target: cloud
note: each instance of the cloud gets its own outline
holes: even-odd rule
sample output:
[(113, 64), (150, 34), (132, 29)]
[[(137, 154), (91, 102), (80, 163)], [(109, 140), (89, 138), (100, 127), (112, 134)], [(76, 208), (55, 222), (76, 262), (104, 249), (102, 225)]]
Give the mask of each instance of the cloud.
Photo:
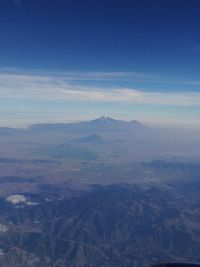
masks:
[(27, 199), (24, 195), (17, 194), (15, 195), (11, 195), (7, 197), (6, 196), (6, 201), (9, 202), (14, 205), (20, 204), (24, 204), (33, 206), (38, 205), (38, 203), (29, 201)]
[(17, 194), (15, 195), (11, 195), (6, 198), (6, 202), (7, 201), (15, 205), (21, 203), (25, 203), (26, 201), (26, 200), (25, 196)]
[(66, 89), (63, 93), (63, 99), (83, 101), (102, 102), (124, 102), (136, 104), (141, 104), (162, 105), (185, 106), (200, 106), (200, 93), (191, 92), (173, 93), (147, 92), (135, 89), (130, 89), (124, 88), (116, 89), (102, 90), (97, 88), (90, 90), (85, 88), (81, 90), (75, 89)]
[[(9, 101), (14, 99), (23, 101), (27, 100), (44, 101), (71, 101), (94, 102), (115, 102), (152, 105), (193, 106), (200, 106), (200, 92), (187, 92), (183, 91), (167, 92), (153, 90), (149, 91), (135, 88), (108, 87), (101, 88), (97, 86), (93, 86), (90, 84), (82, 86), (79, 81), (71, 83), (67, 80), (65, 75), (58, 74), (56, 75), (34, 75), (14, 73), (0, 73), (0, 99)], [(119, 73), (110, 73), (104, 74), (93, 73), (93, 76), (97, 77), (112, 76), (119, 75)], [(121, 76), (125, 76), (129, 73), (121, 73)], [(80, 75), (84, 77), (84, 73), (75, 75)], [(88, 72), (85, 76), (89, 76)]]
[(59, 74), (66, 77), (64, 78), (67, 80), (73, 80), (78, 81), (76, 80), (100, 81), (119, 80), (128, 80), (149, 79), (156, 78), (151, 74), (150, 74), (139, 72), (64, 72)]

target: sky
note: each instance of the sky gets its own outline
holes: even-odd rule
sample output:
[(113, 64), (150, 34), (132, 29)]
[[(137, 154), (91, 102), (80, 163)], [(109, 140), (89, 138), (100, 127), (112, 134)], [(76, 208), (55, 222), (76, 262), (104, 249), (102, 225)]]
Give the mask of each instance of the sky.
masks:
[(36, 123), (55, 122), (66, 122), (92, 119), (107, 114), (117, 119), (136, 120), (149, 124), (171, 125), (191, 127), (200, 127), (200, 18), (199, 14), (200, 6), (200, 0), (74, 0), (0, 0), (0, 126), (23, 127)]

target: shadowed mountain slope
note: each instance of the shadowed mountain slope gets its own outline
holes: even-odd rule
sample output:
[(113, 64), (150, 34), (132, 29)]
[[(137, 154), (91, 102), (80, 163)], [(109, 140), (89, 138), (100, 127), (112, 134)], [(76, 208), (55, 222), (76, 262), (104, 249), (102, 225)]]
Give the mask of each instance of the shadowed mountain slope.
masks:
[(200, 203), (193, 204), (188, 201), (187, 197), (180, 192), (174, 193), (174, 189), (169, 188), (164, 190), (154, 187), (144, 187), (125, 185), (112, 185), (107, 187), (97, 186), (89, 191), (73, 197), (50, 201), (51, 195), (47, 201), (41, 196), (35, 196), (33, 201), (39, 204), (34, 206), (28, 204), (33, 196), (26, 196), (27, 202), (15, 205), (1, 200), (1, 222), (6, 228), (1, 227), (0, 244), (1, 249), (0, 262), (1, 267), (27, 266), (34, 267), (38, 266), (75, 267), (98, 266), (112, 267), (147, 266), (153, 263), (165, 262), (188, 261), (199, 262), (200, 230), (198, 220), (200, 213), (198, 207)]

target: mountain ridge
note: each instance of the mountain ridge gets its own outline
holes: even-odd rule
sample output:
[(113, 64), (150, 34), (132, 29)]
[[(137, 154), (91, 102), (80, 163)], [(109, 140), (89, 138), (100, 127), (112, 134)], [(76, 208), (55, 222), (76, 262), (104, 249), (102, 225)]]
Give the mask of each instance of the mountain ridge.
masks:
[(88, 121), (84, 121), (65, 123), (45, 123), (35, 124), (29, 127), (28, 129), (31, 130), (46, 128), (49, 130), (61, 129), (73, 127), (77, 128), (78, 127), (82, 128), (85, 127), (95, 127), (93, 126), (102, 127), (116, 127), (114, 126), (121, 127), (125, 127), (129, 126), (131, 127), (135, 126), (140, 127), (145, 127), (145, 125), (136, 120), (127, 121), (115, 119), (107, 115), (103, 115), (103, 116)]
[[(168, 186), (167, 190), (160, 187), (150, 186), (142, 186), (126, 184), (113, 184), (106, 186), (93, 186), (89, 191), (55, 199), (51, 192), (27, 196), (30, 201), (36, 201), (39, 205), (30, 205), (24, 204), (18, 205), (8, 202), (4, 198), (0, 198), (1, 208), (1, 227), (6, 229), (0, 236), (1, 253), (0, 262), (0, 267), (34, 267), (41, 266), (63, 267), (67, 266), (76, 267), (91, 267), (95, 266), (114, 267), (139, 267), (146, 266), (163, 261), (174, 261), (178, 260), (199, 262), (199, 253), (198, 248), (200, 243), (198, 222), (199, 214), (199, 199), (195, 204), (187, 201), (188, 193), (182, 193), (178, 190), (174, 194), (174, 188)], [(55, 201), (46, 201), (46, 196), (51, 199)], [(176, 193), (180, 194), (178, 199)]]

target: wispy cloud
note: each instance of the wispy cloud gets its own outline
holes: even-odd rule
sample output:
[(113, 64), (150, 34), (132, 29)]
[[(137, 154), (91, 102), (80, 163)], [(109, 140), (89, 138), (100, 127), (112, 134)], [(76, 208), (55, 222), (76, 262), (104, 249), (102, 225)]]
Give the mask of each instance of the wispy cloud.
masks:
[[(79, 81), (71, 83), (65, 76), (60, 74), (55, 75), (34, 75), (11, 73), (13, 74), (5, 73), (0, 73), (0, 99), (14, 99), (23, 100), (27, 99), (49, 101), (67, 101), (102, 102), (118, 102), (138, 104), (159, 105), (188, 106), (200, 106), (200, 92), (187, 92), (183, 91), (177, 92), (165, 92), (156, 90), (146, 91), (141, 88), (137, 88), (107, 87), (101, 88), (97, 86), (85, 85), (83, 86)], [(139, 76), (143, 74), (123, 73), (77, 73), (70, 76), (68, 72), (68, 77), (75, 80), (75, 76), (82, 77), (86, 77), (91, 76), (100, 78), (107, 77), (122, 76), (120, 77)]]

